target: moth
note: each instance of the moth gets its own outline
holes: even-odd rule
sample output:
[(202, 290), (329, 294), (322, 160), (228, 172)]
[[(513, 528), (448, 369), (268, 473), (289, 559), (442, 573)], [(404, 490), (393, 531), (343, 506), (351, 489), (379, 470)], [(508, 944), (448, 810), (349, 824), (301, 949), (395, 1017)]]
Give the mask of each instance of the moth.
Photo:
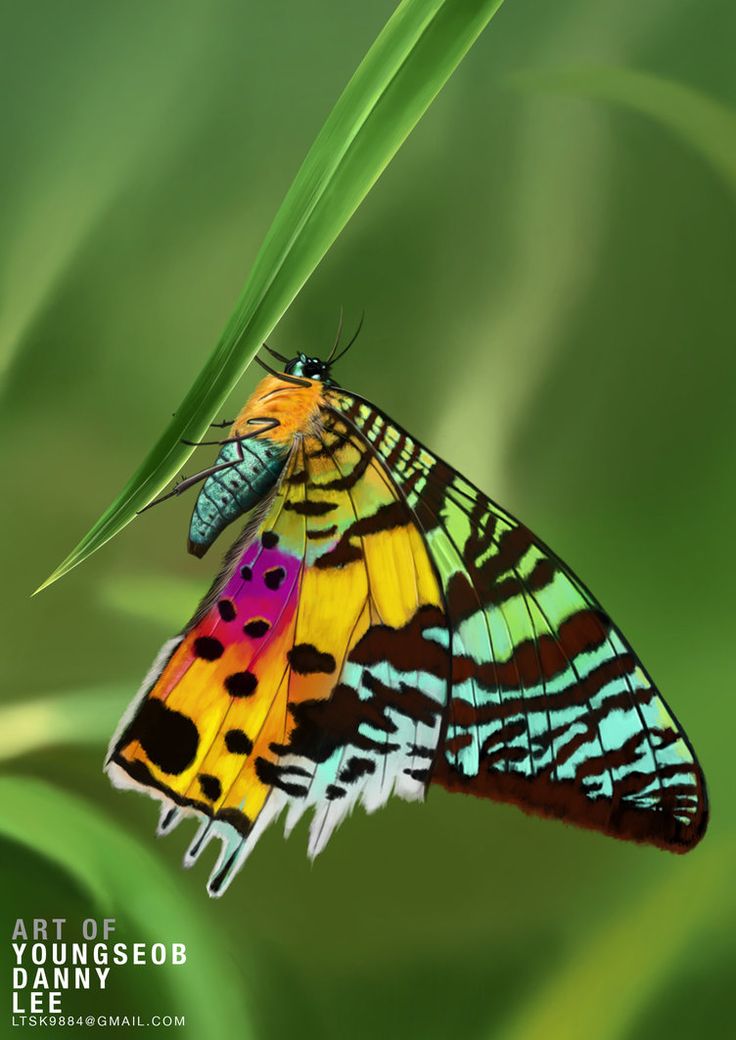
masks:
[(165, 498), (201, 484), (189, 527), (189, 551), (200, 558), (229, 525), (245, 517), (245, 525), (211, 589), (182, 633), (165, 644), (111, 742), (105, 768), (115, 786), (143, 791), (162, 801), (158, 834), (168, 833), (186, 815), (201, 821), (184, 859), (191, 866), (212, 838), (222, 843), (207, 889), (212, 896), (223, 894), (269, 824), (284, 814), (287, 835), (306, 812), (311, 814), (307, 853), (314, 858), (358, 802), (370, 814), (394, 794), (406, 800), (424, 800), (430, 785), (515, 804), (525, 810), (676, 852), (689, 851), (703, 836), (708, 816), (705, 780), (687, 737), (624, 636), (574, 573), (534, 534), (372, 404), (334, 382), (337, 340), (327, 360), (273, 353), (283, 370), (269, 368), (222, 441), (215, 463), (176, 486)]

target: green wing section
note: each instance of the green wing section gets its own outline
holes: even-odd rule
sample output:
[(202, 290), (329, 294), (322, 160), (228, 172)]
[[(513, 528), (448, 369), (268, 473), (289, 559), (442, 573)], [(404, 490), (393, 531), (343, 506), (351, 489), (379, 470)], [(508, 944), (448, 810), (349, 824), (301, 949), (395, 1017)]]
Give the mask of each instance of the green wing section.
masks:
[(448, 625), (435, 638), (451, 639), (452, 687), (446, 710), (445, 729), (431, 772), (431, 781), (456, 790), (514, 803), (529, 811), (560, 818), (626, 839), (649, 842), (674, 851), (686, 851), (701, 839), (708, 819), (704, 778), (687, 738), (633, 650), (594, 597), (563, 562), (525, 527), (365, 400), (338, 389), (328, 393), (328, 410), (343, 416), (356, 440), (369, 446), (408, 505), (430, 551), (443, 592)]

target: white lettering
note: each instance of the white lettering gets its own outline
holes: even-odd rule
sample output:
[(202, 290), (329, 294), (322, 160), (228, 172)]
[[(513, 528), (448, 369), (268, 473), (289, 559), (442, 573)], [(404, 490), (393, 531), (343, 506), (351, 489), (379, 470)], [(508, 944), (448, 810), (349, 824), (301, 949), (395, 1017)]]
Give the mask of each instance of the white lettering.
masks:
[(24, 939), (28, 939), (27, 931), (23, 919), (17, 919), (12, 934), (12, 939), (16, 939), (20, 938)]

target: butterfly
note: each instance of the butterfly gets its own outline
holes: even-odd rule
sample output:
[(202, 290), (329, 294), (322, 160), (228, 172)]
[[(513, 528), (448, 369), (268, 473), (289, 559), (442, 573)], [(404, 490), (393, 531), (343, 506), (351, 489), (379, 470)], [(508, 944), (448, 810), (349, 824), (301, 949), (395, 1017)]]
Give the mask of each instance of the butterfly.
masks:
[(200, 820), (184, 861), (190, 866), (212, 839), (220, 840), (220, 853), (207, 885), (210, 895), (222, 895), (268, 825), (284, 814), (287, 835), (306, 812), (311, 814), (307, 852), (314, 858), (358, 802), (370, 813), (395, 796), (422, 801), (431, 785), (515, 804), (524, 810), (681, 853), (695, 846), (705, 831), (708, 813), (704, 777), (687, 737), (621, 632), (574, 573), (532, 532), (368, 401), (333, 381), (336, 343), (327, 359), (272, 353), (284, 367), (270, 368), (231, 427), (214, 464), (177, 485), (164, 499), (201, 483), (189, 528), (189, 551), (201, 557), (228, 525), (245, 516), (245, 526), (206, 597), (183, 632), (165, 644), (111, 742), (105, 769), (116, 786), (144, 791), (162, 802), (158, 834), (168, 833), (186, 815)]

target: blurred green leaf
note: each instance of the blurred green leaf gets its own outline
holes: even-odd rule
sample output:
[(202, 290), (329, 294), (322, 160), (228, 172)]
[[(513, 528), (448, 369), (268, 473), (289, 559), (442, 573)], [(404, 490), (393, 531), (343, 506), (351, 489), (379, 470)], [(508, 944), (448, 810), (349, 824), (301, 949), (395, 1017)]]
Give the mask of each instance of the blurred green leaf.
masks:
[[(160, 134), (161, 123), (178, 103), (208, 24), (206, 6), (192, 4), (175, 23), (162, 10), (151, 9), (146, 33), (130, 38), (119, 28), (125, 12), (113, 12), (106, 20), (102, 12), (92, 12), (85, 34), (75, 34), (70, 25), (71, 40), (58, 40), (59, 49), (74, 42), (76, 61), (68, 66), (63, 87), (35, 111), (32, 92), (29, 118), (18, 140), (12, 136), (13, 146), (22, 151), (23, 137), (31, 136), (40, 160), (11, 185), (19, 194), (11, 199), (12, 217), (3, 235), (13, 262), (0, 272), (3, 289), (3, 305), (0, 309), (0, 394), (6, 390), (5, 377), (19, 353), (33, 342), (28, 333), (104, 220), (116, 198), (161, 154), (171, 154), (179, 142), (182, 128), (176, 120), (167, 119), (167, 134)], [(84, 84), (101, 52), (105, 54), (99, 91), (85, 91)], [(22, 75), (22, 46), (12, 55), (10, 75)], [(167, 47), (160, 46), (165, 31)]]
[(102, 585), (100, 592), (100, 603), (107, 608), (122, 614), (159, 625), (171, 634), (180, 630), (192, 614), (209, 587), (210, 581), (199, 582), (194, 580), (159, 574), (141, 574), (137, 575), (120, 575)]
[[(463, 443), (463, 466), (503, 501), (516, 472), (515, 446), (553, 362), (559, 336), (564, 336), (569, 318), (586, 298), (596, 267), (593, 261), (605, 240), (606, 206), (610, 188), (606, 172), (609, 149), (608, 136), (593, 112), (581, 107), (573, 114), (562, 116), (559, 100), (537, 95), (515, 113), (516, 172), (513, 193), (513, 221), (504, 255), (503, 289), (479, 294), (467, 315), (463, 338), (478, 355), (493, 349), (494, 405), (487, 408), (488, 388), (486, 381), (479, 379), (476, 364), (459, 365), (453, 375), (453, 393), (445, 395), (434, 443)], [(466, 437), (469, 408), (484, 416), (472, 438)], [(578, 147), (582, 136), (587, 144), (584, 151)]]
[(588, 98), (612, 102), (653, 118), (678, 136), (711, 164), (732, 190), (736, 190), (736, 112), (689, 86), (651, 74), (623, 67), (603, 66), (581, 66), (558, 69), (532, 70), (515, 76), (511, 82), (525, 89), (558, 91)]
[(311, 148), (279, 210), (261, 248), (245, 288), (214, 351), (160, 440), (111, 506), (37, 591), (45, 588), (93, 553), (127, 524), (168, 483), (193, 451), (181, 439), (199, 440), (266, 336), (270, 333), (407, 136), (503, 1), (499, 0), (404, 0), (393, 14), (344, 91)]
[(565, 1040), (616, 1040), (629, 1036), (633, 1024), (687, 950), (696, 932), (716, 914), (733, 914), (733, 840), (711, 840), (695, 854), (698, 860), (672, 872), (666, 883), (658, 882), (655, 890), (645, 890), (618, 912), (607, 906), (603, 923), (586, 942), (576, 943), (571, 956), (550, 973), (547, 985), (541, 988), (534, 999), (525, 1003), (513, 1020), (493, 1035), (503, 1040), (547, 1040), (554, 1036), (564, 1036)]
[(29, 752), (62, 744), (77, 744), (106, 745), (124, 707), (131, 698), (136, 685), (129, 686), (112, 686), (42, 697), (33, 700), (4, 704), (0, 708), (0, 761), (10, 759)]
[[(186, 942), (188, 951), (187, 970), (172, 970), (168, 975), (172, 992), (177, 996), (192, 1036), (247, 1037), (252, 1033), (236, 966), (219, 944), (207, 916), (197, 911), (156, 856), (82, 800), (36, 779), (0, 776), (0, 835), (28, 847), (64, 871), (86, 888), (101, 910), (123, 913), (151, 941), (173, 940)], [(211, 1013), (215, 998), (217, 1003), (216, 1020)]]

